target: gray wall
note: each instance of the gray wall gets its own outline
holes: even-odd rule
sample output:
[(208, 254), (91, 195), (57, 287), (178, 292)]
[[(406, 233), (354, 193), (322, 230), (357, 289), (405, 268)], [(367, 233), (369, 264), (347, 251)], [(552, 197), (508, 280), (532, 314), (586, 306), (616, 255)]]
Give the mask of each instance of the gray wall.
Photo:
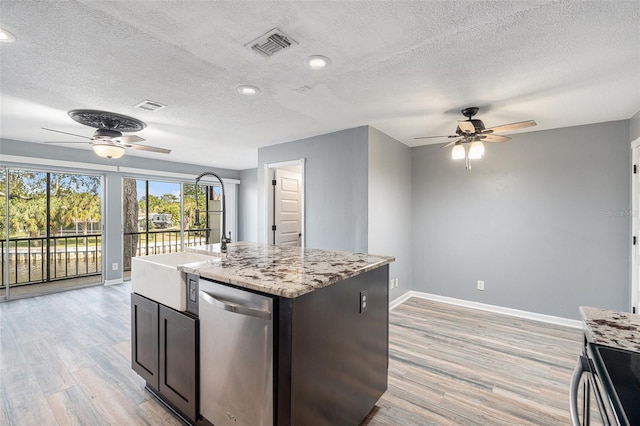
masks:
[(639, 111), (630, 119), (629, 124), (629, 126), (630, 140), (633, 141), (639, 138), (640, 138), (640, 111)]
[(412, 266), (411, 257), (412, 221), (411, 200), (411, 149), (407, 146), (370, 126), (369, 131), (368, 208), (368, 252), (373, 254), (392, 255), (396, 257), (396, 261), (390, 265), (390, 279), (398, 278), (398, 287), (390, 291), (390, 301), (411, 290), (411, 272)]
[[(108, 171), (98, 170), (96, 165), (105, 166), (116, 166), (165, 172), (189, 174), (195, 177), (205, 170), (217, 172), (221, 177), (237, 179), (240, 172), (235, 170), (209, 168), (198, 165), (143, 158), (125, 154), (122, 158), (110, 160), (98, 157), (90, 150), (68, 148), (55, 145), (48, 145), (3, 139), (0, 142), (1, 155), (0, 160), (5, 165), (26, 168), (30, 167), (42, 170), (62, 170), (105, 175), (104, 187), (104, 205), (105, 244), (103, 264), (104, 277), (105, 281), (116, 281), (122, 278), (123, 253), (122, 218), (122, 178), (125, 174), (115, 171)], [(48, 160), (74, 162), (83, 166), (71, 168), (56, 166), (53, 161), (50, 166), (46, 164)], [(18, 163), (9, 163), (8, 155), (34, 158), (33, 163), (26, 161)], [(120, 265), (117, 271), (112, 270), (111, 265), (116, 262)], [(35, 159), (44, 160), (43, 164), (35, 164)], [(125, 175), (130, 176), (131, 172)]]
[(259, 213), (258, 240), (264, 242), (264, 220), (265, 216), (264, 183), (265, 165), (305, 158), (305, 221), (306, 247), (347, 251), (366, 252), (368, 248), (367, 237), (367, 211), (368, 127), (359, 127), (282, 144), (260, 148), (258, 152), (258, 209)]
[[(105, 242), (103, 260), (103, 277), (105, 281), (119, 281), (123, 276), (123, 246), (124, 242), (122, 216), (123, 209), (122, 204), (122, 177), (116, 173), (108, 172), (105, 177), (104, 184), (104, 196), (105, 204), (103, 208), (104, 216), (103, 220), (104, 228), (104, 236)], [(113, 271), (111, 265), (118, 262), (119, 267), (117, 271)]]
[[(432, 145), (412, 149), (413, 239), (413, 290), (555, 316), (578, 319), (578, 306), (585, 305), (618, 310), (628, 310), (630, 305), (630, 170), (629, 120), (518, 134), (507, 144), (487, 144), (485, 157), (474, 162), (470, 171), (466, 171), (463, 162), (451, 160), (449, 150)], [(476, 280), (485, 280), (485, 292), (476, 291)]]
[(258, 203), (257, 180), (257, 169), (247, 169), (239, 172), (240, 183), (238, 191), (238, 241), (258, 242)]

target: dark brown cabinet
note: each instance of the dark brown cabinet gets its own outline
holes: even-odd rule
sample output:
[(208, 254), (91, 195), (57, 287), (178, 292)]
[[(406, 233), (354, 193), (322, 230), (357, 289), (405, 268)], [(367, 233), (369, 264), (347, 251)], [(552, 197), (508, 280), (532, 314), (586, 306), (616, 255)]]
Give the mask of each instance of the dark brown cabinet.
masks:
[(145, 379), (148, 388), (173, 409), (177, 411), (193, 424), (197, 419), (198, 377), (198, 319), (194, 316), (179, 312), (132, 292), (131, 298), (132, 362), (132, 369)]
[(159, 305), (159, 393), (166, 398), (180, 411), (192, 421), (196, 421), (197, 411), (197, 383), (198, 351), (196, 339), (198, 332), (198, 322), (196, 318), (188, 316), (163, 305)]
[(131, 295), (131, 331), (132, 335), (131, 344), (132, 353), (131, 357), (132, 369), (138, 373), (146, 382), (148, 386), (155, 390), (158, 390), (159, 380), (158, 331), (158, 303), (133, 293)]

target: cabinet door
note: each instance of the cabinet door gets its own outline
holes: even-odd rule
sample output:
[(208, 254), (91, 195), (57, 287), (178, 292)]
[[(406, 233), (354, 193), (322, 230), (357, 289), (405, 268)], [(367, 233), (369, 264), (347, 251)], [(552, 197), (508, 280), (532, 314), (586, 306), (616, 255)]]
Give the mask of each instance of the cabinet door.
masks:
[(131, 332), (132, 334), (131, 345), (132, 352), (131, 357), (132, 369), (138, 373), (147, 383), (147, 385), (157, 391), (159, 382), (158, 375), (158, 303), (133, 293), (131, 295)]
[(159, 390), (161, 395), (167, 399), (172, 405), (192, 421), (196, 421), (197, 409), (197, 368), (198, 362), (196, 340), (198, 323), (196, 319), (164, 306), (160, 304), (159, 311), (159, 325), (160, 337), (159, 341), (160, 355)]

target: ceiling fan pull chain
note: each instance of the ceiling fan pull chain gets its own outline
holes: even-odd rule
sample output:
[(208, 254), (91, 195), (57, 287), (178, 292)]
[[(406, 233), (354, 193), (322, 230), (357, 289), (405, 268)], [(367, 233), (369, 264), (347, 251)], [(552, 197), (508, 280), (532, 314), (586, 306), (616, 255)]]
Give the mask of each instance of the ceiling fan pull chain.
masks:
[(465, 166), (466, 170), (470, 170), (471, 168), (471, 160), (469, 156), (469, 144), (467, 143), (464, 144), (465, 148)]

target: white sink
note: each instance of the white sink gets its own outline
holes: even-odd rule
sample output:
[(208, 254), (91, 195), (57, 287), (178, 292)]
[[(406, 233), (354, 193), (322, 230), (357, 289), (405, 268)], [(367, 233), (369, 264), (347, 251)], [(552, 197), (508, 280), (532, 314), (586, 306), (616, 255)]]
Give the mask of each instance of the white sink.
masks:
[(186, 274), (178, 271), (178, 267), (182, 265), (199, 262), (211, 262), (220, 261), (219, 257), (193, 252), (178, 252), (156, 255), (132, 257), (131, 275), (132, 291), (153, 300), (179, 311), (185, 311), (187, 306)]

